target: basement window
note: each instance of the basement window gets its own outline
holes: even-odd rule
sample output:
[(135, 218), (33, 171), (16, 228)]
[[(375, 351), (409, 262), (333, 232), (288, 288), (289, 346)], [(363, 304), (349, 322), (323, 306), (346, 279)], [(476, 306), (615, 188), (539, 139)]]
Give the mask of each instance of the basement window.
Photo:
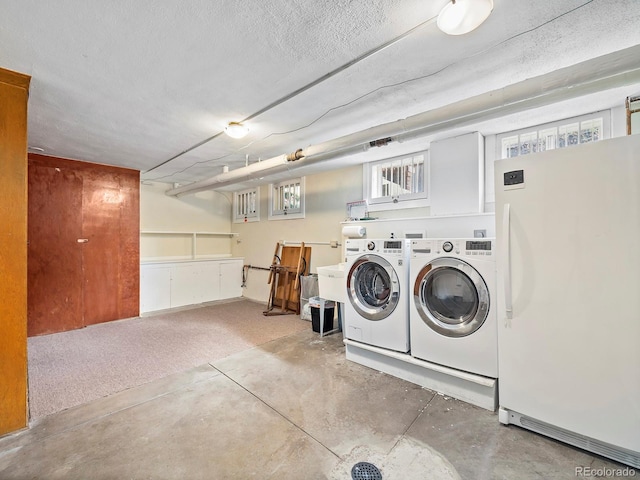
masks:
[(233, 219), (234, 223), (255, 222), (260, 220), (259, 208), (260, 206), (260, 191), (258, 187), (237, 192), (234, 192), (233, 205), (234, 217)]
[(304, 177), (300, 177), (276, 183), (270, 185), (270, 196), (269, 201), (270, 207), (269, 220), (280, 220), (304, 218), (305, 214), (304, 205)]
[(504, 159), (549, 150), (598, 141), (603, 139), (610, 138), (610, 111), (602, 111), (595, 113), (563, 120), (557, 122), (535, 126), (520, 130), (497, 135), (498, 158)]
[(370, 211), (398, 208), (404, 208), (428, 205), (427, 200), (427, 190), (428, 150), (407, 155), (365, 164), (364, 169), (364, 179), (365, 195)]

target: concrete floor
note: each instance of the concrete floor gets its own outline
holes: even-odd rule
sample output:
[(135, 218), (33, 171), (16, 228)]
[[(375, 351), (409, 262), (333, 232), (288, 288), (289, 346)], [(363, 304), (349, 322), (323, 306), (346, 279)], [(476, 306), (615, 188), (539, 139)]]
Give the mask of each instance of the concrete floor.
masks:
[(605, 468), (625, 468), (617, 464), (513, 426), (501, 426), (495, 414), (346, 360), (340, 334), (322, 338), (309, 329), (218, 361), (49, 416), (34, 423), (29, 430), (0, 439), (0, 479), (182, 479), (351, 479), (351, 468), (356, 462), (369, 461), (381, 469), (382, 479), (553, 479), (576, 478), (576, 467)]

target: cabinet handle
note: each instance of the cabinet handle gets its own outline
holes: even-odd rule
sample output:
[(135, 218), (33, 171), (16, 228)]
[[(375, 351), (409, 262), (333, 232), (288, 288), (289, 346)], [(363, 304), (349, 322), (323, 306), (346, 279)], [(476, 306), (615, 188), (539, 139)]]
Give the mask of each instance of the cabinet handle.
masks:
[(506, 203), (503, 207), (503, 232), (502, 259), (503, 269), (504, 291), (503, 290), (504, 298), (506, 319), (505, 320), (505, 326), (508, 326), (508, 320), (513, 318), (512, 286), (511, 277), (511, 257), (510, 236), (511, 232), (510, 225), (510, 204)]
[(77, 243), (88, 243), (89, 239), (85, 238), (78, 238), (77, 241)]

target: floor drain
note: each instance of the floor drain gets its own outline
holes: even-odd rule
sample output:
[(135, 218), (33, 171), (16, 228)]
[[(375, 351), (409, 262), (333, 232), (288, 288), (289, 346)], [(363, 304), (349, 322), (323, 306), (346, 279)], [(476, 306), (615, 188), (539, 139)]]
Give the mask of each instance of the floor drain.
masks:
[(382, 475), (379, 469), (374, 465), (370, 463), (366, 462), (359, 462), (352, 467), (351, 474), (352, 480), (382, 480)]

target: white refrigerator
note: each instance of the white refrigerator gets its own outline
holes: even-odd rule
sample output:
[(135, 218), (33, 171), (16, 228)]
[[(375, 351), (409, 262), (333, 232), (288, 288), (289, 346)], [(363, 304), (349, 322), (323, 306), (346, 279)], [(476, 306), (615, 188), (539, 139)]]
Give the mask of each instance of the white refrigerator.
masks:
[(496, 161), (495, 166), (498, 282), (499, 419), (503, 423), (523, 427), (635, 467), (640, 467), (640, 134)]

